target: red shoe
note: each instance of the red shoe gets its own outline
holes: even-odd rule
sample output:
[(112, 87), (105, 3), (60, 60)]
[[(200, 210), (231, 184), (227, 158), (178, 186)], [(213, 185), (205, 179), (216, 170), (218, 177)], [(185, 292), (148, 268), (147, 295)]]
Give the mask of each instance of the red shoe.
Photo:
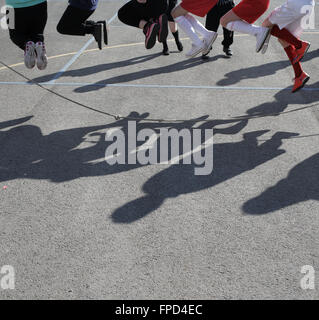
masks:
[(297, 63), (302, 60), (305, 54), (306, 54), (310, 47), (310, 43), (306, 42), (302, 42), (302, 45), (300, 49), (297, 49), (295, 50), (296, 56), (293, 61), (293, 64)]
[(294, 93), (303, 88), (306, 83), (307, 83), (310, 78), (310, 76), (304, 72), (302, 72), (302, 74), (298, 77), (297, 77), (293, 80), (295, 81), (294, 86), (292, 92), (293, 93)]

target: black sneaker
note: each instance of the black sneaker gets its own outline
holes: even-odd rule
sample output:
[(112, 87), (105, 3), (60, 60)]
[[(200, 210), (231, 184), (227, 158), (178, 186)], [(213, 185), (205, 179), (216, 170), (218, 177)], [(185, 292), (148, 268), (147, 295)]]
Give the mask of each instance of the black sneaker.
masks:
[(102, 49), (102, 38), (103, 28), (103, 24), (101, 23), (96, 23), (94, 26), (94, 28), (93, 35), (95, 39), (98, 44), (98, 47), (101, 51)]
[(153, 48), (156, 42), (156, 38), (159, 32), (160, 28), (159, 24), (154, 22), (148, 22), (144, 27), (143, 31), (145, 35), (145, 45), (146, 49), (150, 49)]
[(231, 47), (228, 47), (224, 46), (223, 51), (226, 55), (226, 56), (231, 57), (233, 54), (231, 49), (229, 48)]
[(162, 54), (166, 56), (168, 56), (170, 53), (169, 49), (166, 43), (166, 45), (165, 45), (164, 43), (163, 48)]
[(92, 20), (88, 20), (83, 23), (87, 26), (93, 26), (97, 23), (96, 22)]
[(96, 23), (101, 23), (103, 26), (104, 44), (107, 45), (108, 45), (108, 34), (107, 25), (107, 21), (105, 20), (103, 21), (99, 21)]
[(176, 40), (176, 45), (180, 53), (181, 52), (182, 52), (184, 48), (183, 47), (182, 43), (178, 40), (177, 42)]

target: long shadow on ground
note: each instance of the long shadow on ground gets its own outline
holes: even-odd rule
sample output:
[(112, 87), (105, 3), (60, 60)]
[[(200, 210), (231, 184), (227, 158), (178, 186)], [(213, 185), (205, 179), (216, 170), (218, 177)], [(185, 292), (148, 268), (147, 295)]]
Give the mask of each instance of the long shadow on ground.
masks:
[[(0, 128), (9, 130), (0, 130), (0, 147), (1, 151), (0, 162), (0, 181), (8, 181), (19, 178), (38, 179), (44, 179), (56, 182), (61, 182), (70, 181), (82, 177), (101, 176), (128, 171), (143, 166), (139, 164), (129, 165), (108, 165), (105, 159), (105, 150), (114, 142), (106, 141), (106, 130), (113, 128), (121, 128), (127, 138), (128, 134), (128, 124), (127, 120), (121, 120), (103, 125), (70, 129), (53, 132), (48, 135), (43, 135), (39, 127), (32, 125), (21, 125), (9, 128), (22, 122), (19, 119), (8, 122), (0, 123)], [(198, 122), (208, 117), (204, 117), (183, 123), (164, 123), (158, 124), (147, 122), (137, 122), (137, 131), (147, 128), (158, 132), (161, 127), (172, 128), (179, 130), (186, 128), (190, 129)], [(229, 129), (220, 129), (228, 134), (237, 133), (247, 124), (247, 120), (237, 120), (221, 121), (217, 120), (208, 122), (211, 128), (220, 125), (225, 125), (230, 124)], [(136, 118), (144, 119), (148, 117), (148, 114), (139, 114), (133, 111), (129, 116)], [(141, 141), (138, 146), (144, 143)], [(23, 121), (27, 121), (26, 117)]]
[(319, 153), (317, 153), (297, 165), (292, 169), (290, 171), (287, 178), (281, 180), (276, 184), (266, 190), (258, 196), (246, 202), (243, 206), (243, 211), (248, 214), (255, 215), (266, 214), (295, 204), (309, 200), (315, 200), (319, 201)]
[[(47, 135), (43, 135), (39, 127), (32, 125), (20, 125), (30, 118), (28, 117), (0, 123), (0, 181), (7, 181), (20, 178), (29, 179), (46, 179), (57, 183), (76, 179), (82, 177), (105, 176), (132, 170), (141, 166), (140, 164), (132, 165), (108, 165), (105, 161), (105, 151), (111, 142), (105, 141), (106, 130), (111, 128), (120, 127), (127, 136), (127, 120), (119, 120), (103, 125), (77, 128), (57, 131)], [(297, 132), (277, 132), (260, 144), (256, 140), (269, 130), (260, 130), (244, 133), (241, 142), (215, 143), (214, 148), (214, 170), (211, 175), (203, 176), (194, 176), (194, 165), (173, 165), (155, 175), (143, 185), (144, 196), (124, 205), (116, 210), (112, 215), (113, 221), (119, 223), (130, 223), (142, 218), (155, 210), (166, 200), (184, 194), (205, 190), (255, 168), (278, 157), (286, 152), (281, 147), (283, 140), (298, 136)], [(318, 177), (318, 155), (315, 155), (292, 170), (288, 178), (260, 196), (244, 205), (244, 211), (252, 214), (257, 213), (271, 212), (287, 205), (309, 199), (317, 199), (318, 189), (316, 182)], [(246, 127), (249, 119), (213, 120), (203, 123), (207, 115), (188, 122), (178, 123), (167, 123), (137, 122), (137, 130), (148, 128), (153, 129), (156, 133), (161, 127), (181, 129), (188, 128), (214, 129), (214, 135), (232, 135), (237, 134)], [(287, 90), (282, 90), (275, 95), (276, 101), (259, 105), (247, 111), (247, 115), (254, 116), (277, 115), (286, 109), (289, 104), (305, 104), (318, 101), (318, 94), (310, 94), (306, 90), (292, 96)], [(132, 112), (129, 116), (146, 120), (149, 115)], [(286, 193), (287, 187), (293, 186), (290, 191), (291, 196)], [(307, 181), (306, 176), (311, 176)], [(263, 201), (267, 204), (260, 205)]]
[[(277, 61), (251, 67), (238, 69), (225, 74), (225, 78), (218, 81), (216, 85), (224, 86), (228, 86), (236, 84), (243, 80), (248, 79), (253, 79), (262, 78), (271, 75), (275, 74), (276, 72), (291, 66), (290, 62), (289, 62), (288, 58), (285, 60)], [(319, 57), (319, 49), (315, 49), (317, 50), (309, 51), (303, 59), (303, 62), (312, 60)], [(311, 76), (315, 77), (315, 75), (311, 75), (311, 70), (308, 70)]]

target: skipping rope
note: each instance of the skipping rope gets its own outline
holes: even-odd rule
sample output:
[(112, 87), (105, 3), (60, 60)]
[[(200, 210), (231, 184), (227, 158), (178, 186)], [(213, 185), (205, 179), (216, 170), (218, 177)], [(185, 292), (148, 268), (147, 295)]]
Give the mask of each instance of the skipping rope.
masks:
[[(110, 113), (94, 108), (82, 103), (65, 96), (51, 89), (46, 87), (39, 83), (29, 78), (0, 60), (0, 63), (6, 68), (15, 73), (30, 83), (35, 85), (48, 92), (64, 100), (72, 103), (76, 105), (94, 112), (102, 114), (109, 117), (113, 118), (117, 121), (122, 120), (145, 122), (147, 121), (150, 122), (166, 123), (193, 122), (197, 120), (200, 122), (210, 122), (216, 120), (212, 118), (200, 119), (167, 119), (147, 118), (127, 117)], [(316, 105), (307, 106), (293, 109), (288, 111), (280, 112), (275, 112), (267, 114), (259, 115), (261, 114), (256, 115), (231, 117), (227, 119), (217, 119), (223, 121), (229, 121), (233, 120), (236, 121), (267, 117), (273, 116), (277, 116), (281, 114), (284, 114), (302, 110), (318, 106), (318, 104), (314, 104)]]

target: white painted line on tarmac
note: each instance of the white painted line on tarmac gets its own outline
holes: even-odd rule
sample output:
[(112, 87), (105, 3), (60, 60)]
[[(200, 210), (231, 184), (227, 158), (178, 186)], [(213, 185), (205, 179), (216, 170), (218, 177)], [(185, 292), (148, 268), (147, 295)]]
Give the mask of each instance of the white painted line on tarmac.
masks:
[[(64, 83), (59, 83), (55, 83), (56, 86), (75, 87), (87, 86), (88, 87), (118, 87), (138, 88), (169, 89), (195, 89), (218, 90), (229, 90), (252, 91), (270, 91), (291, 90), (291, 87), (254, 87), (242, 86), (244, 87), (236, 86), (206, 86), (174, 85), (161, 85), (151, 84), (147, 85), (141, 84), (106, 84), (84, 83), (74, 83), (70, 82)], [(28, 82), (8, 82), (0, 81), (0, 85), (35, 85), (34, 83)], [(307, 91), (319, 91), (319, 88), (306, 87), (306, 88), (301, 89)], [(38, 83), (44, 86), (48, 86), (53, 84), (50, 82)]]
[(89, 46), (94, 40), (94, 37), (91, 37), (86, 43), (72, 58), (58, 73), (56, 73), (52, 80), (48, 83), (52, 85), (55, 84), (56, 80), (58, 80), (69, 68), (80, 56)]

